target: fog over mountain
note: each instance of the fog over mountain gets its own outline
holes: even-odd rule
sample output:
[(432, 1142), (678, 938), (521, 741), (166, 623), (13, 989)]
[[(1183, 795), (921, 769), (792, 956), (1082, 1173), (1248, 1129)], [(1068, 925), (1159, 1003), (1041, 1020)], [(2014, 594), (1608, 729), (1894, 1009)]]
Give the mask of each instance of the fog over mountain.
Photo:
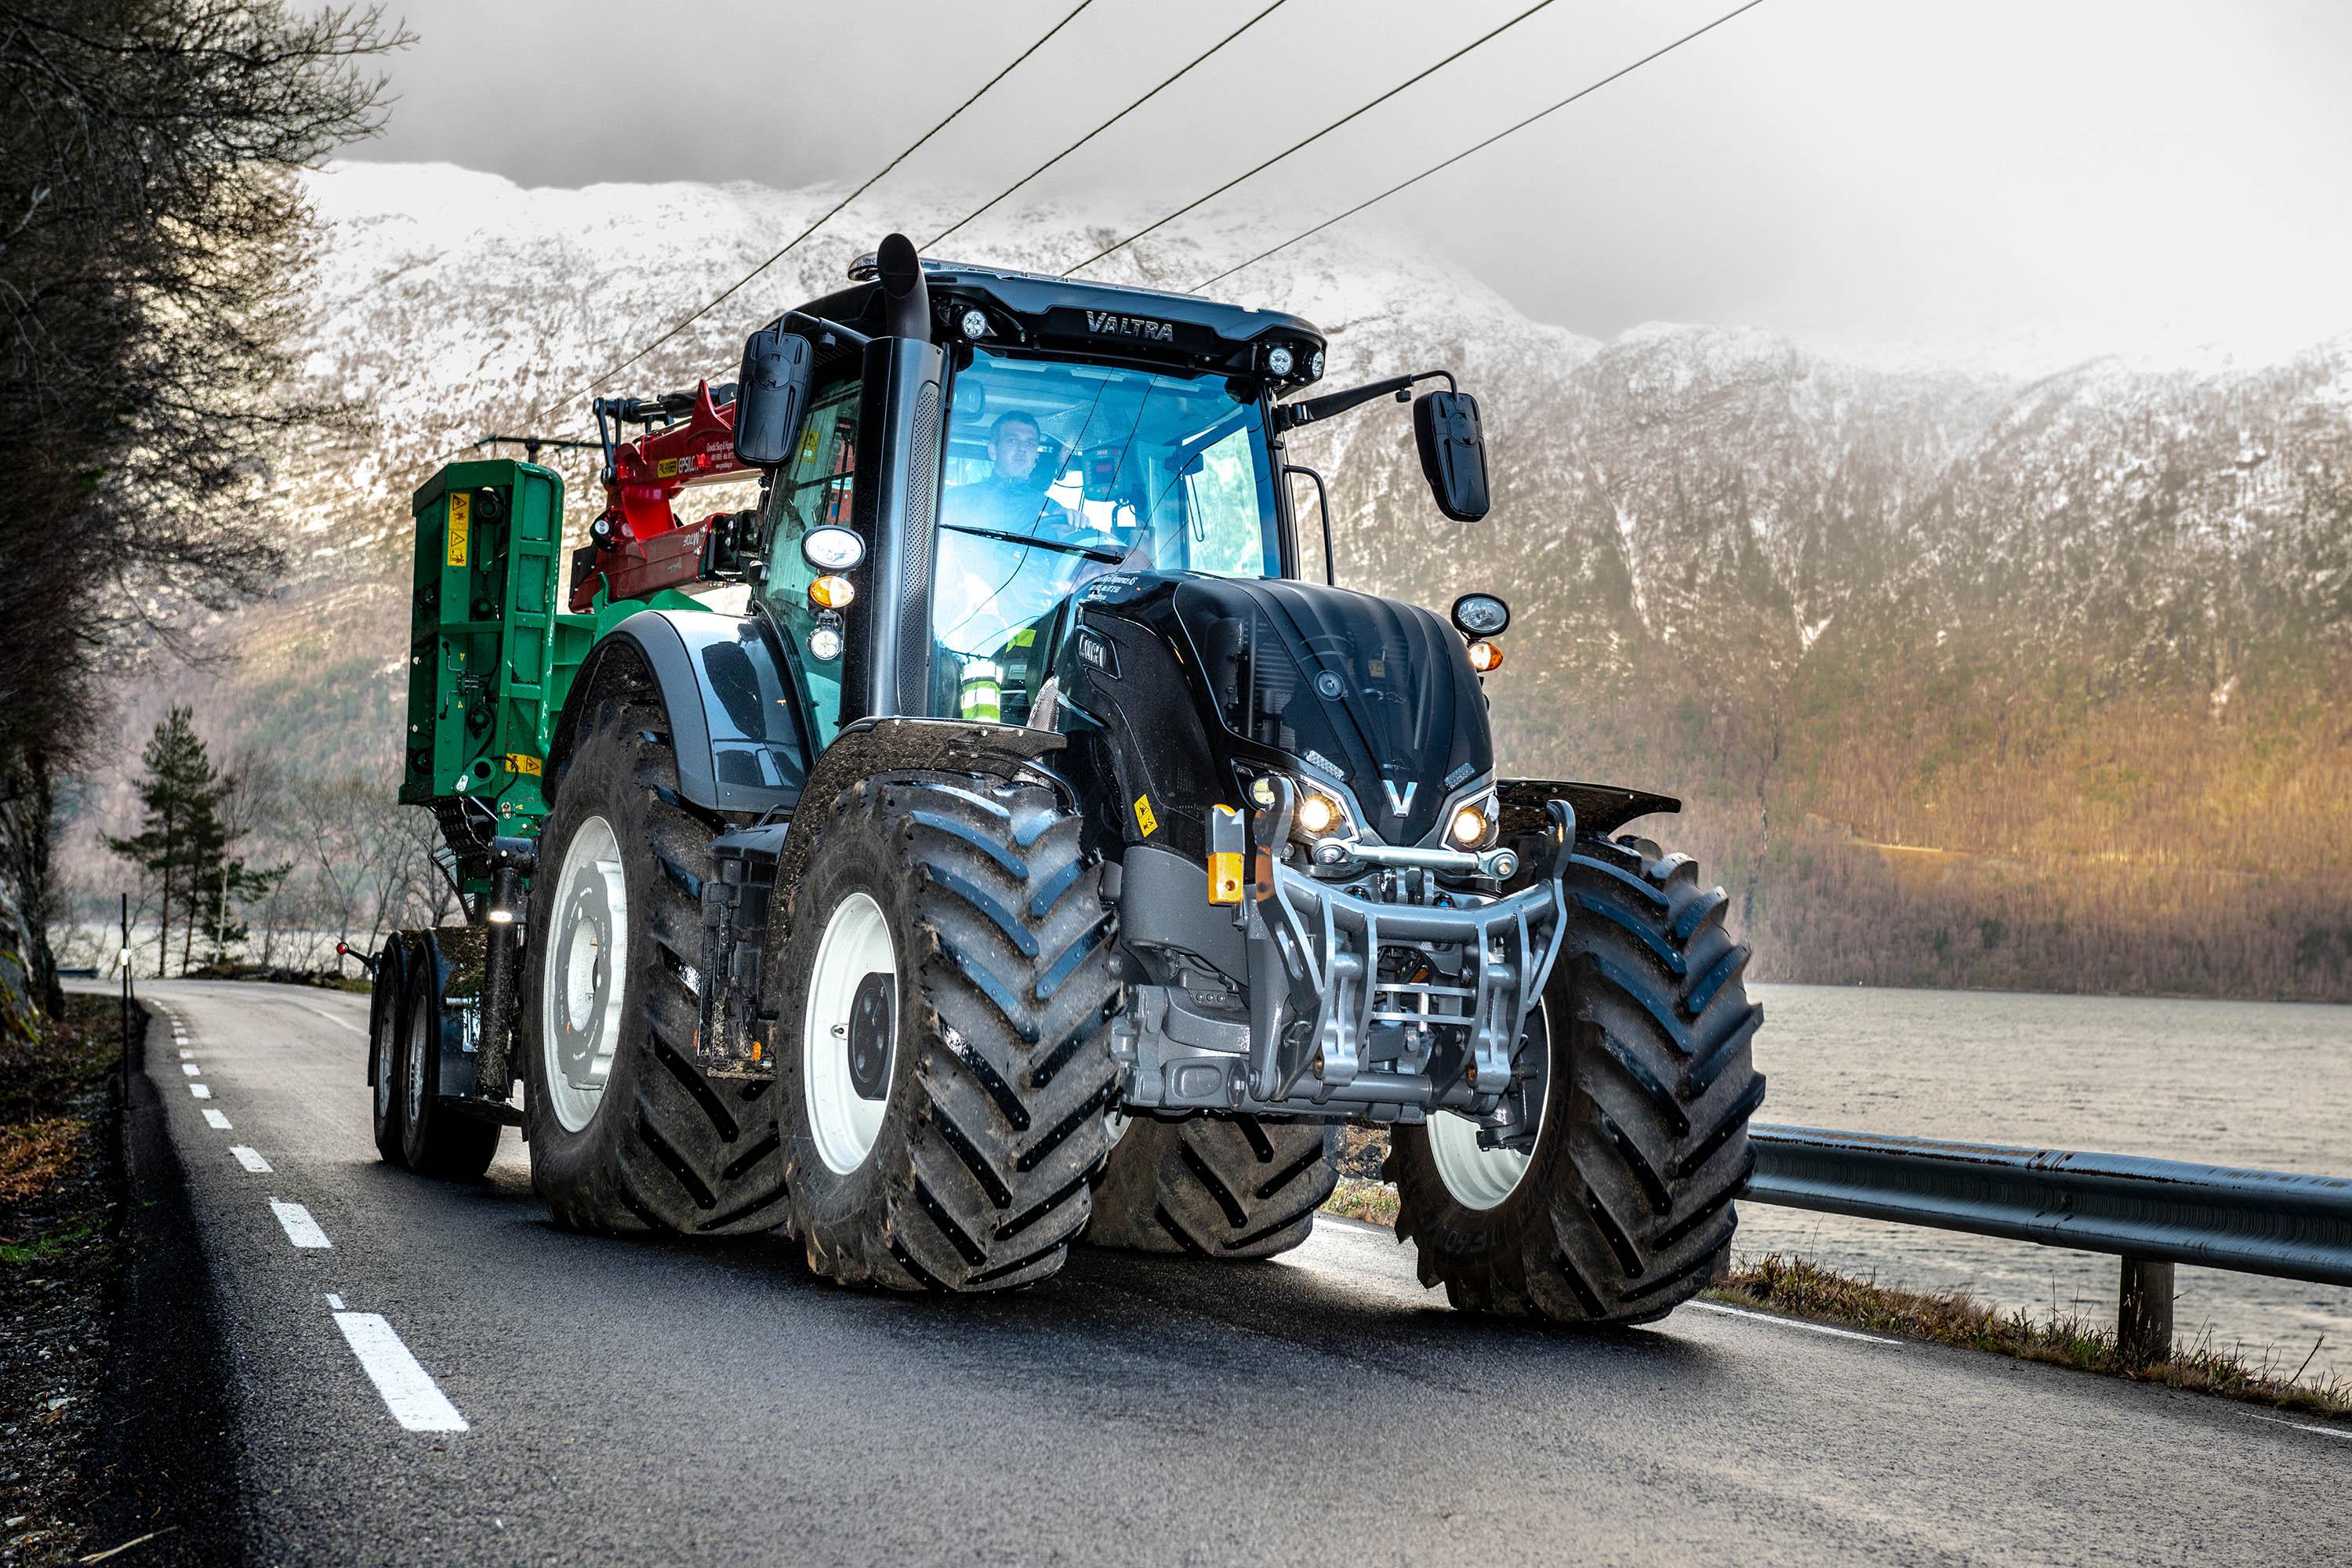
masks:
[[(1685, 796), (1688, 811), (1646, 826), (1731, 887), (1762, 978), (2352, 998), (2352, 337), (2270, 363), (2090, 362), (2032, 380), (1867, 354), (1836, 357), (1738, 327), (1649, 324), (1601, 342), (1529, 320), (1452, 263), (1399, 244), (1334, 233), (1236, 277), (1220, 293), (1301, 313), (1332, 333), (1327, 388), (1409, 369), (1452, 366), (1486, 410), (1497, 505), (1481, 525), (1449, 524), (1427, 500), (1402, 410), (1382, 403), (1299, 436), (1293, 453), (1330, 478), (1340, 581), (1440, 605), (1471, 587), (1502, 592), (1517, 612), (1506, 668), (1489, 682), (1507, 771), (1638, 784)], [(535, 191), (444, 164), (335, 166), (311, 181), (327, 234), (306, 371), (320, 395), (365, 410), (365, 435), (289, 450), (270, 483), (289, 506), (291, 574), (278, 597), (211, 630), (243, 658), (211, 674), (161, 664), (128, 701), (126, 735), (141, 733), (166, 699), (198, 692), (215, 736), (264, 741), (310, 767), (392, 770), (405, 629), (409, 490), (486, 431), (507, 431), (733, 280), (840, 194), (680, 184)], [(887, 227), (933, 234), (970, 202), (871, 197), (610, 389), (641, 394), (730, 375), (745, 330), (826, 289)], [(1118, 233), (1098, 206), (1045, 205), (992, 216), (945, 247), (958, 258), (1055, 271)], [(1145, 242), (1093, 274), (1179, 289), (1217, 271), (1277, 222), (1244, 216)], [(564, 463), (575, 533), (593, 512), (591, 462)], [(537, 433), (584, 434), (581, 404)]]

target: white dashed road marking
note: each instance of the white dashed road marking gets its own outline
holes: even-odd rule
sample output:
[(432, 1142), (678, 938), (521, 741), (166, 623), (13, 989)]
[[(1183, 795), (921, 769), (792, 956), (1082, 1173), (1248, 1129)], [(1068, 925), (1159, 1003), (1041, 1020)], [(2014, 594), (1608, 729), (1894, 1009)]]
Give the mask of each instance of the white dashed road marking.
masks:
[(187, 1076), (193, 1077), (201, 1076), (201, 1067), (192, 1060), (181, 1062), (181, 1070)]
[(2289, 1420), (2280, 1417), (2246, 1412), (2250, 1418), (2268, 1424), (2280, 1425), (2298, 1430), (2319, 1434), (2344, 1440), (2352, 1440), (2352, 1430)]
[(273, 1167), (251, 1146), (236, 1145), (231, 1147), (229, 1151), (246, 1171), (256, 1173), (269, 1173)]
[(339, 1311), (344, 1310), (345, 1303), (340, 1295), (333, 1293), (327, 1293), (324, 1299), (331, 1310)]
[(179, 1058), (184, 1061), (193, 1059), (193, 1050), (183, 1049), (179, 1051)]
[(225, 1113), (215, 1109), (205, 1108), (204, 1115), (208, 1124), (215, 1130), (231, 1130), (231, 1122)]
[(376, 1313), (336, 1310), (334, 1320), (394, 1419), (406, 1430), (425, 1432), (461, 1432), (469, 1429), (466, 1420), (444, 1394), (382, 1315)]
[(201, 1082), (191, 1082), (188, 1087), (193, 1096), (199, 1100), (207, 1100), (211, 1098), (211, 1090), (208, 1085)]
[(1686, 1304), (1696, 1310), (1728, 1315), (1790, 1329), (1882, 1346), (1900, 1347), (1902, 1341), (1705, 1301), (1691, 1301)]
[(271, 1197), (268, 1204), (292, 1245), (299, 1248), (331, 1248), (332, 1243), (303, 1205)]

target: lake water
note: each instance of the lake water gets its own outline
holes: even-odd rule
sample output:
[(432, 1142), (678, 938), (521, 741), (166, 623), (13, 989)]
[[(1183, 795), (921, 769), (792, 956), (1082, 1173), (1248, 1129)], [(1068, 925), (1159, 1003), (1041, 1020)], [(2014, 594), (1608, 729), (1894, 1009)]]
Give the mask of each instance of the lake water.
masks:
[[(1750, 989), (1767, 1011), (1755, 1055), (1769, 1083), (1759, 1121), (2134, 1154), (2320, 1174), (2352, 1174), (2352, 1007), (1759, 984)], [(2119, 1279), (2115, 1258), (1745, 1203), (1736, 1253), (1789, 1252), (1890, 1284), (1929, 1290), (1961, 1286), (2000, 1306), (2075, 1311), (2112, 1328)], [(2306, 1377), (2352, 1377), (2352, 1290), (2182, 1266), (2177, 1272), (2176, 1329), (2289, 1373), (2320, 1341)]]

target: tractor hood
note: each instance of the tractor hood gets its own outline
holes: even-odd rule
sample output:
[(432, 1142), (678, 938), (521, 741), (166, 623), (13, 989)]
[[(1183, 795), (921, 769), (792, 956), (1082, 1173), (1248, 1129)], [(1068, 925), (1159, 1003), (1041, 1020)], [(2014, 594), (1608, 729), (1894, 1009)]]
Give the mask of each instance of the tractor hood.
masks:
[(1171, 574), (1173, 611), (1204, 676), (1207, 701), (1230, 736), (1281, 755), (1305, 774), (1345, 786), (1365, 823), (1386, 843), (1415, 846), (1435, 832), (1447, 796), (1493, 767), (1493, 749), (1485, 700), (1461, 637), (1438, 616), (1420, 607), (1348, 590), (1293, 581)]

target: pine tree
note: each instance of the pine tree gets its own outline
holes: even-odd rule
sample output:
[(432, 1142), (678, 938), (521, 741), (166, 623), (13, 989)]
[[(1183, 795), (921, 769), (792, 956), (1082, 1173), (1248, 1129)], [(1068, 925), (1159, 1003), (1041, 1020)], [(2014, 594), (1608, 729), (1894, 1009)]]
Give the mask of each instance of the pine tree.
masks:
[(130, 837), (106, 836), (107, 847), (134, 863), (160, 884), (157, 977), (164, 975), (175, 910), (184, 924), (183, 968), (187, 967), (204, 879), (219, 877), (228, 837), (218, 809), (230, 786), (213, 766), (205, 743), (194, 730), (192, 710), (175, 706), (156, 727), (142, 755), (145, 772), (138, 786), (145, 816), (141, 832)]

